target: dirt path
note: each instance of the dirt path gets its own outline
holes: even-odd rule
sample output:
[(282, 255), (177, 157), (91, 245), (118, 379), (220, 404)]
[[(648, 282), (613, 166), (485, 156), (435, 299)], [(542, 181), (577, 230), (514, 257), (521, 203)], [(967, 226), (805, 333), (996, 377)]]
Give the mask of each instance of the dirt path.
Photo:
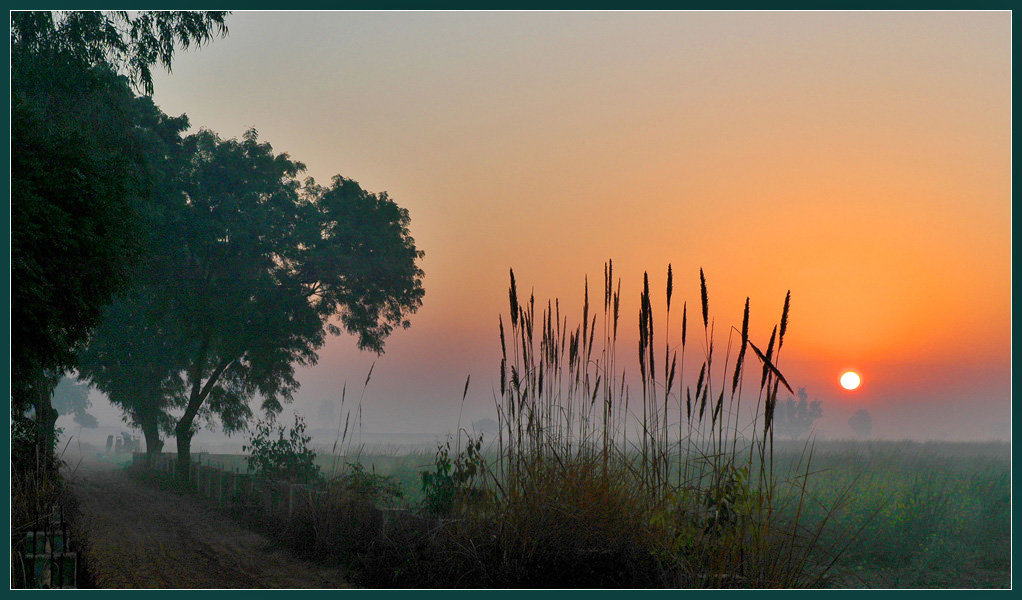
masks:
[(129, 477), (119, 466), (101, 463), (82, 463), (71, 478), (72, 488), (78, 501), (89, 548), (90, 568), (97, 586), (103, 588), (348, 588), (343, 570), (319, 566), (297, 558), (266, 537), (245, 528), (191, 496), (157, 489)]

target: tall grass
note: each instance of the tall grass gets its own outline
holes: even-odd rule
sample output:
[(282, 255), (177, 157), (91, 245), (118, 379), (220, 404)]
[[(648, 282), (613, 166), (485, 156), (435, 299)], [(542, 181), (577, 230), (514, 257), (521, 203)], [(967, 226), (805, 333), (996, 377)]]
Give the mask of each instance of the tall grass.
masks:
[[(588, 279), (585, 284), (581, 323), (570, 329), (557, 301), (548, 301), (538, 314), (534, 297), (520, 302), (514, 272), (510, 272), (509, 319), (498, 318), (501, 347), (498, 458), (493, 467), (488, 505), (473, 512), (494, 527), (500, 565), (488, 565), (495, 584), (565, 585), (565, 565), (603, 564), (598, 556), (609, 561), (601, 573), (588, 573), (589, 583), (611, 585), (794, 587), (814, 584), (822, 573), (807, 572), (807, 556), (818, 534), (805, 530), (799, 519), (776, 519), (778, 488), (784, 481), (800, 487), (808, 473), (807, 463), (782, 481), (774, 471), (772, 417), (780, 386), (792, 390), (777, 366), (787, 327), (791, 293), (785, 299), (780, 320), (763, 352), (750, 338), (748, 298), (741, 327), (723, 327), (728, 339), (723, 358), (717, 350), (718, 325), (710, 317), (706, 277), (700, 269), (701, 335), (689, 331), (687, 302), (682, 304), (680, 347), (671, 347), (670, 319), (673, 299), (673, 270), (668, 266), (664, 327), (658, 330), (648, 276), (644, 276), (637, 322), (640, 396), (632, 398), (625, 368), (619, 362), (621, 280), (615, 280), (612, 261), (605, 264), (602, 312), (591, 307)], [(743, 389), (748, 378), (759, 379), (752, 422), (743, 422)], [(685, 385), (686, 355), (696, 352), (690, 332), (701, 338), (701, 356), (694, 384)], [(758, 374), (749, 365), (751, 355), (758, 359)]]
[[(501, 347), (499, 396), (494, 392), (499, 434), (484, 453), (477, 438), (462, 453), (460, 421), (457, 440), (438, 449), (435, 472), (422, 475), (422, 510), (382, 515), (372, 507), (389, 481), (359, 467), (360, 443), (350, 464), (352, 432), (360, 428), (358, 412), (344, 411), (345, 387), (327, 497), (310, 516), (318, 546), (341, 547), (365, 585), (390, 587), (802, 587), (819, 583), (828, 565), (809, 559), (827, 519), (814, 512), (813, 527), (802, 520), (811, 451), (808, 446), (794, 465), (775, 470), (772, 416), (780, 388), (792, 391), (777, 365), (788, 325), (790, 293), (764, 351), (750, 337), (750, 301), (746, 299), (741, 326), (720, 326), (711, 318), (707, 280), (701, 269), (699, 308), (690, 332), (688, 302), (681, 302), (680, 332), (671, 329), (674, 304), (674, 271), (669, 265), (662, 328), (646, 275), (639, 296), (637, 353), (619, 354), (621, 286), (610, 261), (605, 265), (602, 307), (591, 304), (589, 281), (585, 282), (580, 324), (570, 327), (557, 299), (537, 311), (535, 297), (520, 301), (514, 273), (510, 272), (509, 313), (497, 319)], [(638, 387), (630, 381), (625, 365), (638, 358)]]

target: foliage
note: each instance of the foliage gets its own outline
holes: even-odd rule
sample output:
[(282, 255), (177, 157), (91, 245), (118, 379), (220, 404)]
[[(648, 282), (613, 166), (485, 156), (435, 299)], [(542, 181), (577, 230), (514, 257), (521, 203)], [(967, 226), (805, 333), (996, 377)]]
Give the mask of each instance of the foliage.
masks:
[(275, 417), (259, 420), (255, 427), (255, 431), (242, 449), (249, 452), (248, 461), (250, 470), (260, 477), (268, 479), (308, 484), (322, 481), (322, 476), (315, 462), (316, 453), (309, 447), (312, 438), (304, 433), (306, 426), (303, 418), (296, 414), (294, 425), (288, 430), (282, 425), (276, 425)]
[[(780, 321), (763, 352), (749, 337), (748, 301), (741, 329), (734, 328), (737, 361), (725, 356), (724, 389), (717, 388), (712, 336), (705, 276), (700, 276), (704, 351), (698, 377), (684, 379), (688, 305), (682, 305), (680, 348), (672, 348), (669, 333), (662, 336), (663, 354), (655, 353), (653, 307), (647, 276), (640, 299), (638, 352), (642, 387), (641, 401), (629, 398), (624, 373), (615, 363), (621, 286), (614, 287), (610, 263), (605, 266), (603, 329), (590, 313), (588, 284), (579, 327), (568, 330), (554, 301), (538, 312), (533, 298), (520, 303), (513, 272), (509, 291), (510, 321), (499, 321), (501, 347), (498, 455), (492, 464), (480, 461), (476, 468), (484, 471), (476, 502), (458, 502), (454, 490), (463, 477), (448, 445), (438, 448), (435, 472), (422, 474), (427, 510), (454, 518), (394, 541), (393, 553), (412, 545), (401, 571), (374, 569), (378, 585), (517, 587), (800, 587), (816, 583), (827, 567), (807, 562), (819, 528), (798, 519), (778, 520), (780, 483), (773, 469), (773, 427), (779, 387), (792, 390), (776, 365), (786, 332), (790, 298), (785, 299)], [(739, 422), (745, 352), (748, 347), (763, 366), (753, 429)], [(808, 474), (808, 463), (790, 479), (798, 503), (805, 499), (797, 493)], [(669, 325), (673, 275), (668, 268), (667, 303)], [(752, 440), (740, 435), (751, 430)]]
[(870, 413), (864, 409), (860, 409), (849, 419), (848, 423), (857, 436), (862, 437), (869, 437), (872, 431), (872, 419)]
[(790, 396), (786, 401), (777, 403), (774, 414), (774, 431), (779, 435), (795, 439), (802, 437), (811, 431), (815, 421), (822, 417), (823, 411), (819, 400), (808, 401), (808, 396), (804, 387), (799, 389), (797, 394), (798, 400)]
[[(1009, 444), (889, 442), (818, 442), (814, 464), (819, 473), (808, 481), (807, 494), (813, 499), (802, 508), (807, 521), (816, 522), (827, 517), (819, 506), (835, 507), (829, 518), (833, 525), (824, 532), (815, 561), (831, 561), (830, 553), (839, 552), (828, 585), (843, 587), (1006, 587), (1010, 581), (1011, 515), (1010, 455)], [(792, 453), (791, 448), (782, 451), (785, 462)]]
[(370, 499), (377, 505), (384, 505), (391, 504), (403, 498), (404, 493), (400, 485), (394, 478), (378, 474), (374, 471), (369, 471), (359, 462), (348, 462), (339, 476), (332, 483), (336, 486), (353, 495)]
[[(12, 321), (12, 394), (16, 406), (22, 405), (43, 382), (44, 373), (60, 373), (75, 366), (74, 354), (98, 323), (103, 307), (127, 281), (129, 265), (140, 255), (138, 208), (145, 198), (145, 182), (141, 174), (142, 161), (130, 123), (132, 96), (126, 84), (104, 68), (83, 69), (59, 57), (27, 57), (16, 54), (12, 59), (11, 183)], [(48, 399), (49, 389), (40, 390)]]
[(155, 279), (161, 272), (160, 261), (169, 242), (163, 233), (170, 218), (179, 212), (182, 202), (179, 179), (187, 155), (184, 151), (182, 133), (189, 125), (186, 116), (169, 117), (157, 108), (150, 99), (137, 99), (135, 107), (136, 133), (142, 141), (147, 173), (152, 183), (150, 202), (142, 215), (148, 232), (143, 240), (145, 253), (132, 272), (133, 286), (121, 293), (104, 312), (104, 319), (78, 357), (79, 375), (108, 396), (110, 402), (122, 410), (127, 423), (142, 430), (146, 438), (147, 453), (154, 454), (162, 449), (161, 433), (172, 433), (175, 422), (167, 411), (185, 406), (183, 371), (185, 360), (182, 349), (168, 328), (172, 323), (159, 317), (168, 309), (154, 292)]
[(47, 405), (58, 376), (76, 365), (75, 355), (101, 320), (103, 307), (130, 281), (130, 269), (142, 253), (143, 221), (152, 188), (142, 148), (144, 141), (133, 113), (137, 102), (127, 79), (117, 73), (122, 66), (145, 91), (151, 92), (150, 66), (158, 61), (169, 69), (175, 46), (199, 44), (211, 39), (214, 27), (223, 35), (225, 13), (104, 13), (93, 11), (18, 11), (11, 13), (11, 158), (12, 400), (14, 413), (34, 404), (40, 427), (51, 430), (57, 414)]
[(158, 63), (170, 71), (176, 47), (200, 46), (212, 40), (215, 35), (225, 36), (227, 32), (225, 21), (228, 11), (139, 11), (133, 14), (126, 11), (19, 11), (12, 13), (11, 30), (12, 46), (21, 51), (34, 54), (50, 54), (57, 53), (72, 56), (86, 65), (103, 66), (125, 71), (132, 82), (149, 96), (153, 92), (151, 67)]
[(358, 336), (359, 346), (382, 353), (384, 340), (394, 325), (409, 326), (405, 316), (418, 308), (422, 300), (421, 272), (416, 263), (421, 256), (408, 232), (408, 213), (383, 194), (368, 194), (354, 182), (338, 177), (325, 189), (310, 179), (302, 184), (297, 179), (304, 166), (259, 140), (253, 129), (241, 140), (224, 140), (205, 130), (184, 140), (189, 159), (180, 179), (182, 197), (187, 198), (168, 219), (163, 254), (153, 265), (155, 277), (150, 289), (163, 311), (158, 317), (173, 346), (182, 352), (181, 370), (187, 385), (187, 404), (175, 430), (181, 464), (186, 464), (196, 421), (218, 418), (226, 432), (238, 430), (252, 414), (247, 402), (258, 394), (266, 411), (277, 412), (299, 386), (294, 377), (294, 366), (314, 364), (327, 334), (339, 334), (342, 329), (330, 321), (339, 315), (342, 327)]
[(458, 452), (452, 461), (451, 454), (451, 439), (439, 445), (435, 457), (435, 468), (433, 472), (421, 472), (421, 487), (424, 494), (423, 507), (429, 513), (439, 515), (447, 515), (460, 503), (476, 501), (483, 494), (479, 485), (486, 465), (481, 453), (482, 435), (475, 439), (469, 439), (464, 449)]
[(77, 383), (68, 377), (63, 377), (54, 389), (53, 396), (51, 400), (52, 407), (61, 415), (74, 414), (74, 422), (85, 428), (98, 428), (98, 420), (86, 410), (92, 405), (88, 397), (89, 389), (87, 385)]

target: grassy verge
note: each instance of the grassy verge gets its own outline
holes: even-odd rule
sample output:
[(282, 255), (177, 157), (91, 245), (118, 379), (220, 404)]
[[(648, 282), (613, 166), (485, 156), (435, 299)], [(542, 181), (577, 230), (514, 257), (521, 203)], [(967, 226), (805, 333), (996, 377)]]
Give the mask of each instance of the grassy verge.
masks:
[[(424, 508), (432, 518), (394, 530), (362, 556), (361, 570), (371, 585), (445, 587), (802, 587), (820, 584), (829, 566), (808, 559), (821, 537), (822, 522), (811, 526), (801, 517), (809, 468), (805, 460), (787, 474), (774, 469), (772, 415), (780, 386), (790, 389), (777, 365), (787, 326), (788, 299), (764, 351), (749, 338), (749, 302), (740, 328), (717, 325), (710, 319), (706, 281), (701, 272), (700, 319), (689, 336), (687, 302), (681, 305), (680, 333), (670, 329), (673, 279), (669, 268), (663, 329), (654, 325), (653, 298), (646, 280), (640, 297), (638, 356), (641, 396), (633, 397), (616, 351), (621, 287), (606, 264), (602, 319), (591, 309), (587, 283), (580, 325), (569, 329), (556, 301), (537, 313), (534, 298), (519, 303), (513, 272), (509, 291), (510, 319), (499, 321), (501, 349), (499, 415), (500, 431), (492, 457), (483, 456), (479, 439), (462, 442), (461, 435), (437, 453), (434, 469), (423, 476)], [(686, 353), (691, 361), (693, 344), (702, 350), (686, 386)], [(747, 380), (755, 382), (751, 398), (742, 399)], [(722, 355), (715, 348), (721, 335), (728, 341)]]

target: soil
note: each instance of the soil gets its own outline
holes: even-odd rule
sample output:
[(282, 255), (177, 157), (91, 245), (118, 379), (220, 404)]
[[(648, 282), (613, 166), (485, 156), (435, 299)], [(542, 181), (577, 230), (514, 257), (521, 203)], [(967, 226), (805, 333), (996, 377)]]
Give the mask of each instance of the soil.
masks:
[(150, 482), (135, 480), (119, 465), (100, 462), (81, 462), (68, 478), (80, 512), (79, 532), (84, 539), (86, 560), (92, 581), (98, 588), (349, 588), (349, 575), (343, 568), (320, 565), (303, 560), (265, 536), (244, 527), (198, 498), (187, 493), (159, 489)]

